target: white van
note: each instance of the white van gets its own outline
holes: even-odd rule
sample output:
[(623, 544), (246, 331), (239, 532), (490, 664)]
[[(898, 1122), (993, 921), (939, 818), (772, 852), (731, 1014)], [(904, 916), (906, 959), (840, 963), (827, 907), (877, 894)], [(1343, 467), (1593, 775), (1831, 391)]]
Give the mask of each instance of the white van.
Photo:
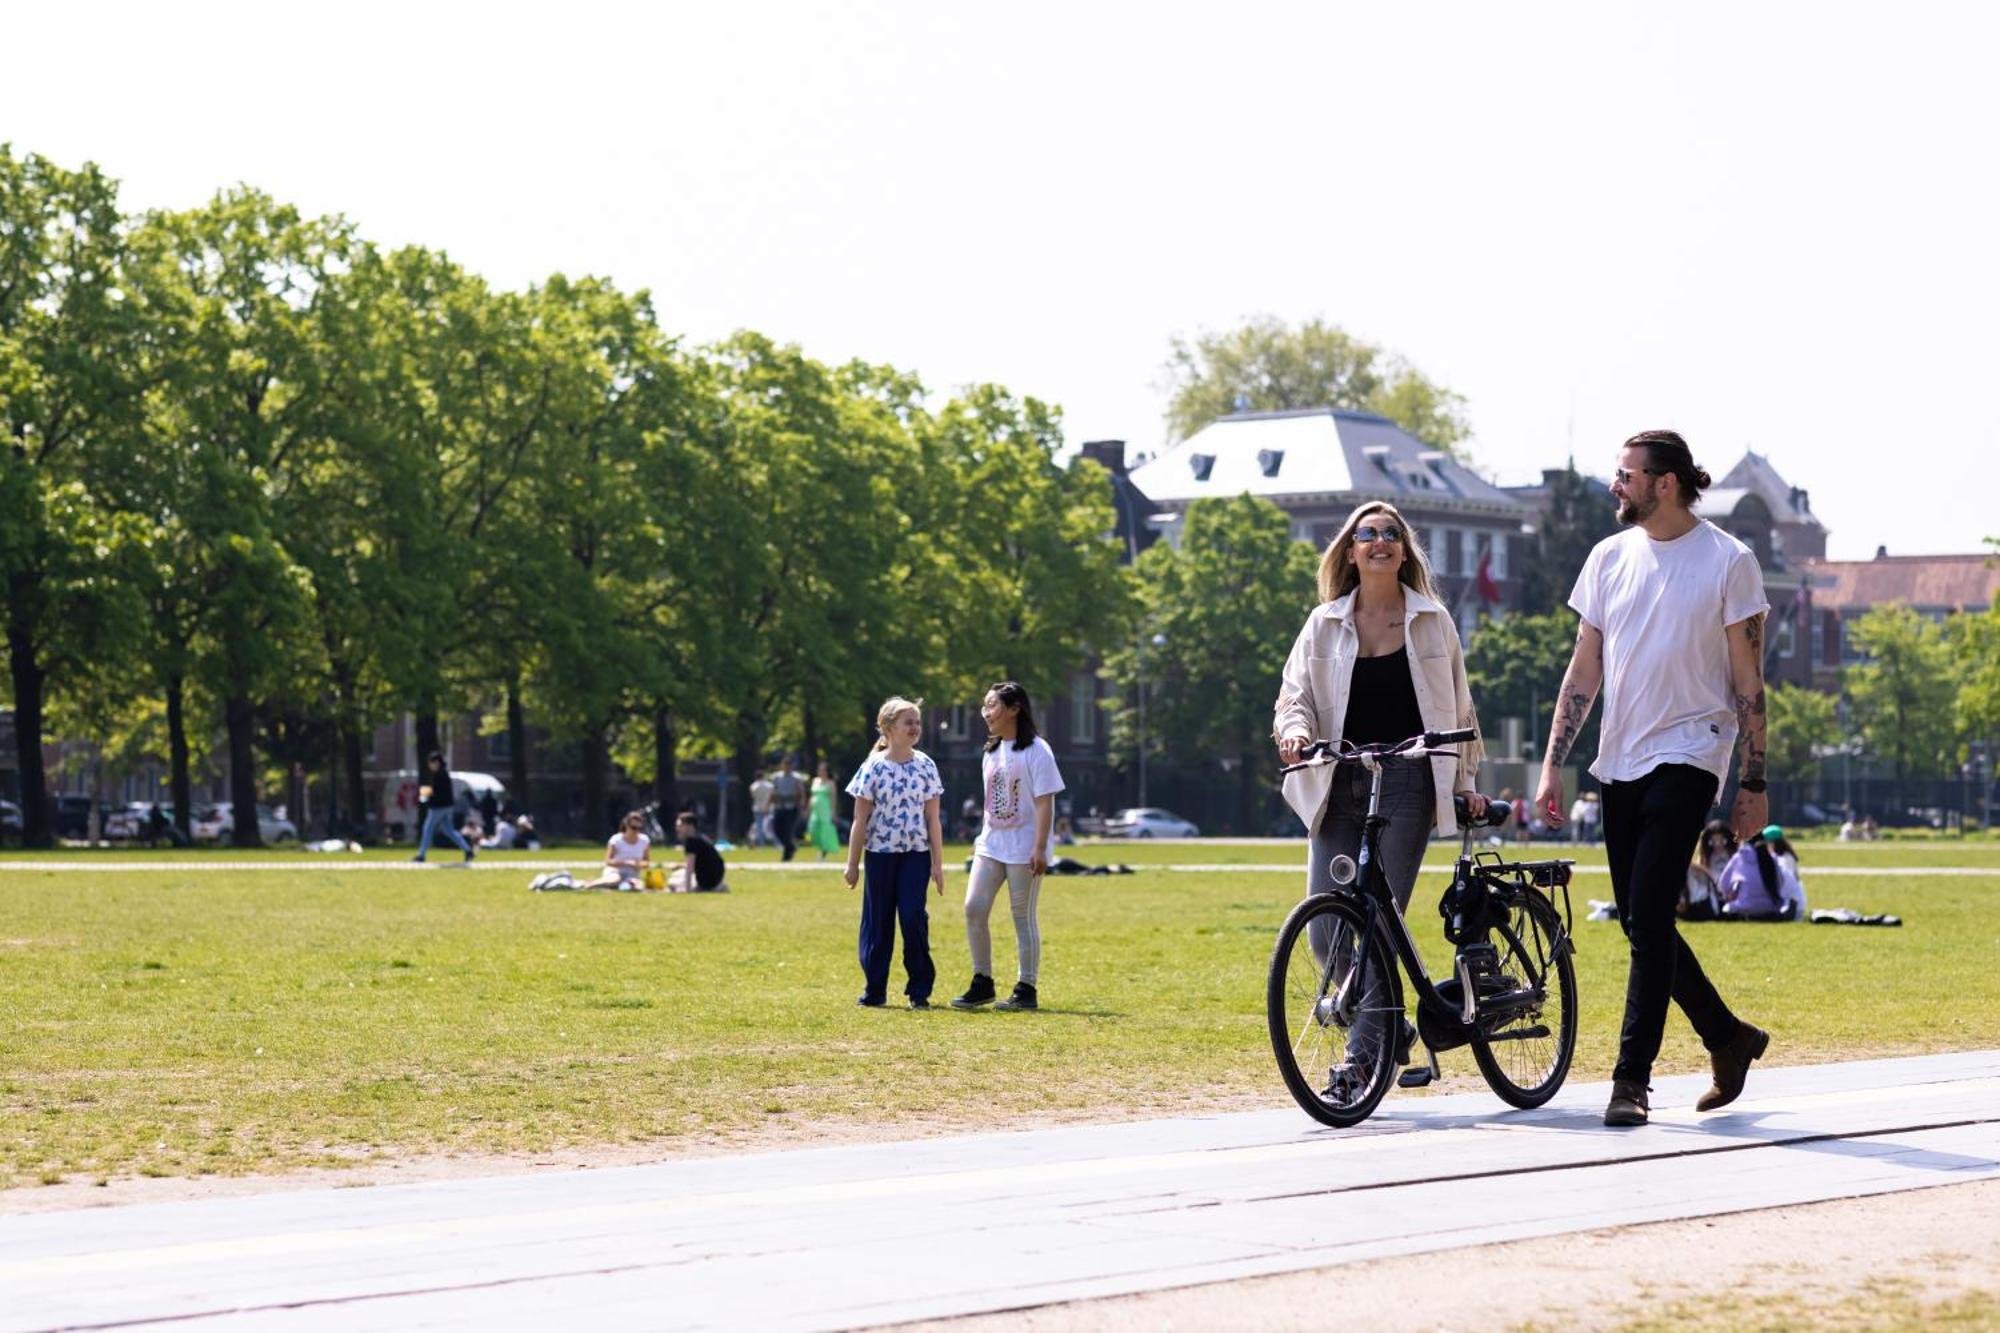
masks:
[[(379, 803), (377, 812), (382, 836), (393, 840), (414, 838), (420, 826), (420, 779), (415, 771), (406, 769), (371, 775), (378, 785)], [(489, 791), (502, 808), (507, 804), (506, 788), (502, 781), (488, 773), (466, 770), (453, 770), (454, 803), (459, 810), (476, 810)]]

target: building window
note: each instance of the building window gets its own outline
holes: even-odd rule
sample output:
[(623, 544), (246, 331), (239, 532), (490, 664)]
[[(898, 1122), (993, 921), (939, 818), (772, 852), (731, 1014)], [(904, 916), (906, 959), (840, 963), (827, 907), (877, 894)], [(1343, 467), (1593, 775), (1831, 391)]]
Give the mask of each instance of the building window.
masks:
[(497, 761), (511, 760), (511, 734), (504, 728), (498, 732), (486, 737), (488, 758)]
[(1777, 657), (1788, 660), (1795, 656), (1795, 617), (1786, 617), (1779, 620), (1772, 635)]
[(1491, 552), (1492, 533), (1483, 531), (1474, 534), (1474, 539), (1467, 551), (1467, 561), (1462, 573), (1469, 576), (1478, 574), (1481, 558)]
[(967, 704), (957, 704), (949, 709), (947, 723), (950, 735), (953, 740), (963, 741), (970, 740), (970, 722), (971, 710)]
[(1461, 568), (1461, 555), (1462, 535), (1459, 530), (1451, 528), (1442, 528), (1444, 558), (1442, 571), (1448, 574), (1456, 572)]
[(1071, 706), (1070, 740), (1076, 744), (1090, 744), (1096, 740), (1098, 707), (1096, 695), (1096, 677), (1090, 672), (1077, 672), (1072, 676), (1070, 684)]
[(1492, 549), (1493, 553), (1492, 574), (1495, 579), (1504, 579), (1508, 577), (1508, 559), (1510, 542), (1507, 535), (1503, 533), (1494, 536)]

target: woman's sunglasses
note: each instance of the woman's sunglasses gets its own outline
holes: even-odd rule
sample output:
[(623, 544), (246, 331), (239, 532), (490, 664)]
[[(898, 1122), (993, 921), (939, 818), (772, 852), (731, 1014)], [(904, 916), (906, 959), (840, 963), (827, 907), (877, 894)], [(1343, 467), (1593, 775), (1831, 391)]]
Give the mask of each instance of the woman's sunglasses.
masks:
[(1395, 525), (1391, 524), (1379, 527), (1366, 525), (1357, 528), (1352, 536), (1355, 542), (1362, 543), (1386, 542), (1399, 543), (1404, 540), (1404, 530)]

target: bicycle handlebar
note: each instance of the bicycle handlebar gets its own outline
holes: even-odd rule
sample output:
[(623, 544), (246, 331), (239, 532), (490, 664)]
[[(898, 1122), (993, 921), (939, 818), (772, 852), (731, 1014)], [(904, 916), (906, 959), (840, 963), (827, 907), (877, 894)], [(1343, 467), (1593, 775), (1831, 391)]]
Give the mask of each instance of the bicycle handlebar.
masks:
[(1306, 769), (1344, 762), (1375, 760), (1390, 757), (1424, 757), (1431, 751), (1476, 740), (1479, 734), (1475, 728), (1463, 728), (1440, 732), (1428, 732), (1391, 744), (1340, 748), (1341, 743), (1323, 739), (1310, 740), (1302, 751), (1300, 761), (1280, 767), (1280, 776)]

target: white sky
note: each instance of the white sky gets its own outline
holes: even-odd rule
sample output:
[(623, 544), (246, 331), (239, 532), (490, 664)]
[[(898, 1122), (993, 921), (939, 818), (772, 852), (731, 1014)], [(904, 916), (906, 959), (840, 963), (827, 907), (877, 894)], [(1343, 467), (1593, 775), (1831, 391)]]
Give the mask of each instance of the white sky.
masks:
[(126, 207), (189, 206), (240, 180), (315, 212), (344, 212), (377, 242), (435, 246), (503, 286), (587, 271), (652, 291), (664, 325), (699, 342), (752, 327), (830, 361), (859, 357), (915, 369), (935, 391), (985, 379), (1063, 405), (1070, 441), (1111, 436), (1158, 448), (1168, 339), (1259, 315), (1328, 319), (1396, 351), (1468, 399), (1478, 460), (1505, 481), (1527, 480), (1569, 454), (1601, 473), (1631, 431), (1671, 424), (1717, 476), (1751, 446), (1811, 493), (1837, 558), (1973, 550), (2000, 526), (1993, 509), (2000, 280), (1998, 9), (1975, 5), (1060, 4), (463, 4), (230, 5), (14, 5), (7, 14), (0, 139), (71, 165), (93, 159), (123, 181)]

